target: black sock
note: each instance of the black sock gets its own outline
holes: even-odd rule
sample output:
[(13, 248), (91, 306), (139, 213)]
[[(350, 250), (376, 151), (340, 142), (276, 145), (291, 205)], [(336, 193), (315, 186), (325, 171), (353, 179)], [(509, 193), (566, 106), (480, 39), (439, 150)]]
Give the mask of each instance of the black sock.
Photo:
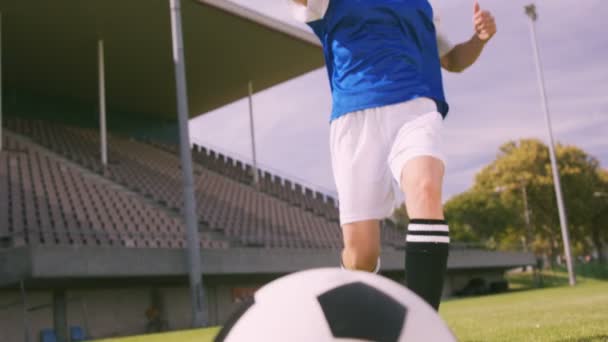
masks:
[(446, 220), (411, 219), (409, 225), (406, 240), (405, 271), (406, 275), (406, 286), (423, 299), (433, 307), (438, 310), (443, 288), (444, 276), (446, 271), (449, 248), (449, 230)]

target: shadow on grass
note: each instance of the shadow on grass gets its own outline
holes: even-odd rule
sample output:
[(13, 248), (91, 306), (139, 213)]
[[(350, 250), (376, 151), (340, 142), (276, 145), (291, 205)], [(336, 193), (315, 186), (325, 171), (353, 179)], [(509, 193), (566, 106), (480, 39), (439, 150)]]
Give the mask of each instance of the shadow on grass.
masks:
[[(542, 271), (535, 276), (532, 272), (528, 272), (516, 273), (508, 275), (508, 280), (510, 284), (510, 292), (540, 288), (567, 286), (569, 283), (568, 274), (565, 267), (555, 267), (555, 268)], [(608, 264), (590, 263), (586, 264), (576, 264), (575, 271), (577, 281), (583, 283), (592, 280), (608, 280)]]
[(603, 280), (608, 280), (608, 263), (602, 264), (598, 262), (590, 262), (592, 263), (576, 264), (575, 267), (576, 274), (585, 277)]

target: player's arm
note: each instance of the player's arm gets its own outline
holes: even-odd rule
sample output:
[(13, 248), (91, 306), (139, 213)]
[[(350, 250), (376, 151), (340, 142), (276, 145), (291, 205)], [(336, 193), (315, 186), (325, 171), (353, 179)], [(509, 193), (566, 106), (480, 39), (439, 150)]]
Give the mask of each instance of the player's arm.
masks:
[(305, 23), (312, 22), (323, 18), (328, 7), (330, 0), (288, 0), (288, 2), (291, 6), (292, 15), (297, 21)]
[(444, 69), (451, 72), (461, 72), (473, 64), (478, 58), (487, 42), (493, 37), (496, 32), (496, 26), (495, 19), (489, 11), (482, 10), (477, 2), (475, 2), (473, 20), (475, 33), (471, 39), (455, 46), (447, 53), (441, 57), (441, 64)]

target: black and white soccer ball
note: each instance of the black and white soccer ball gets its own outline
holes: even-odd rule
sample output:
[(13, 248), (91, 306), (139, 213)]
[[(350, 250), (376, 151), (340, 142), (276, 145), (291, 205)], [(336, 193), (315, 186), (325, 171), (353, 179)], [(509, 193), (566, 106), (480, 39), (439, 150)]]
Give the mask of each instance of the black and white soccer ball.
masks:
[(259, 289), (251, 301), (245, 303), (226, 323), (215, 339), (216, 342), (300, 342), (355, 341), (394, 342), (403, 341), (430, 341), (435, 342), (456, 341), (454, 335), (433, 308), (405, 287), (387, 278), (367, 272), (348, 271), (337, 268), (321, 268), (294, 273), (278, 279)]

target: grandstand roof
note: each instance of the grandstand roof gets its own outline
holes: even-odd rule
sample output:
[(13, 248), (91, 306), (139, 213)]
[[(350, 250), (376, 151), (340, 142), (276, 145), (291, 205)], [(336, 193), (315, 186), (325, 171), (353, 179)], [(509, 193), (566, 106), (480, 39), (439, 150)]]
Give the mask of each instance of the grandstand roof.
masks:
[[(17, 1), (0, 0), (5, 88), (67, 98), (71, 101), (97, 103), (97, 39), (103, 39), (105, 47), (105, 64), (108, 108), (116, 111), (149, 114), (175, 119), (175, 86), (172, 54), (169, 0), (101, 0), (79, 1), (64, 0), (46, 1), (24, 0)], [(247, 96), (247, 84), (251, 79), (257, 92), (322, 66), (324, 62), (319, 43), (311, 33), (224, 0), (182, 0), (182, 9), (185, 55), (191, 116), (200, 114)]]

